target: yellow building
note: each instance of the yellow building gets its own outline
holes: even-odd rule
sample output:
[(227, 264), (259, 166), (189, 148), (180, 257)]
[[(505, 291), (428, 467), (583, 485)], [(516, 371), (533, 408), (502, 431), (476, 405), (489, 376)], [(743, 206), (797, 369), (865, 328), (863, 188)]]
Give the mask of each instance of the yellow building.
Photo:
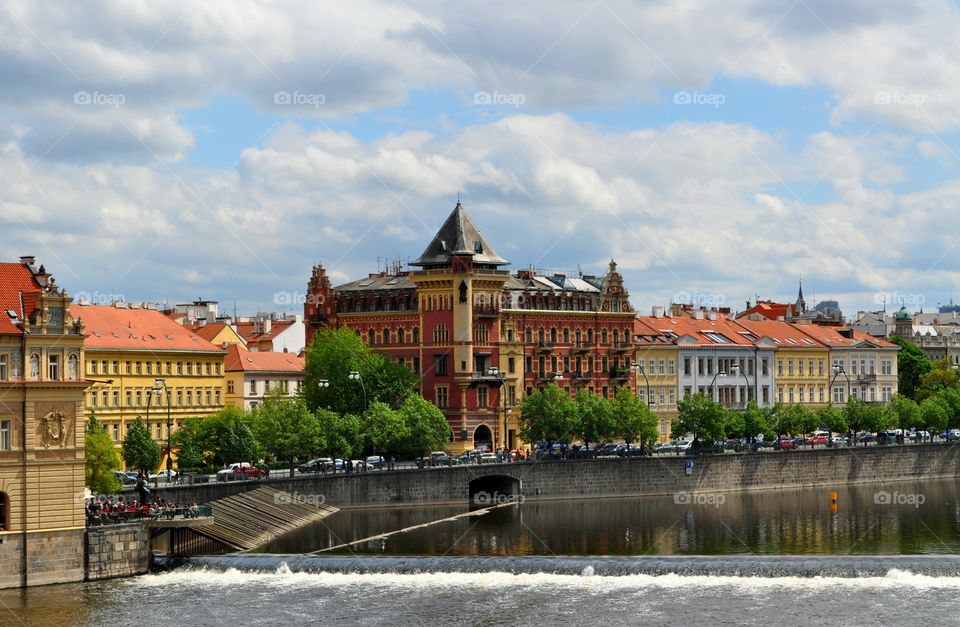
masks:
[(0, 588), (79, 581), (84, 577), (84, 415), (83, 334), (68, 312), (71, 299), (32, 257), (23, 257), (19, 263), (0, 263)]
[(247, 349), (247, 344), (245, 339), (239, 335), (236, 329), (227, 323), (217, 322), (193, 327), (193, 333), (216, 346), (225, 348), (232, 345), (236, 345), (245, 350)]
[(635, 361), (638, 371), (636, 379), (637, 394), (639, 399), (648, 403), (659, 419), (659, 441), (664, 442), (670, 441), (672, 420), (678, 415), (678, 392), (679, 388), (678, 367), (678, 347), (675, 333), (668, 329), (662, 329), (664, 317), (641, 316), (636, 318), (634, 326), (634, 341), (636, 348)]
[(776, 344), (773, 370), (774, 382), (774, 400), (779, 403), (808, 405), (816, 407), (830, 404), (830, 348), (825, 344), (800, 330), (805, 326), (810, 328), (814, 325), (799, 325), (781, 321), (741, 319), (736, 321), (759, 339), (769, 338)]
[[(87, 393), (87, 408), (107, 430), (119, 448), (128, 427), (138, 416), (143, 418), (157, 441), (166, 444), (169, 433), (168, 416), (173, 429), (179, 428), (185, 418), (209, 416), (223, 408), (225, 350), (214, 345), (156, 311), (118, 303), (111, 306), (71, 305), (70, 314), (84, 324), (86, 356), (84, 367), (87, 377), (96, 383)], [(157, 386), (162, 379), (161, 393), (151, 393)], [(165, 449), (161, 467), (166, 467)]]

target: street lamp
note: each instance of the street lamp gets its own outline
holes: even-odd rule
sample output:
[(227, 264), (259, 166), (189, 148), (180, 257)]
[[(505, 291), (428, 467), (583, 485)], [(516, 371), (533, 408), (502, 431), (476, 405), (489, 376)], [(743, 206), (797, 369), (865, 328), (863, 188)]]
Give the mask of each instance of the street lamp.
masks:
[(646, 402), (648, 406), (653, 406), (652, 392), (649, 381), (642, 363), (635, 363), (630, 367), (632, 368), (642, 375), (645, 382), (646, 390)]
[(718, 376), (726, 376), (726, 372), (722, 370), (718, 370), (718, 371), (714, 376), (709, 387), (710, 392), (711, 396), (711, 400), (714, 400), (713, 395), (714, 397), (714, 385)]
[(730, 367), (735, 377), (738, 372), (743, 375), (746, 385), (744, 392), (744, 409), (746, 409), (749, 396), (750, 384), (749, 380), (745, 371), (738, 363), (735, 363)]
[(497, 367), (491, 367), (487, 369), (487, 375), (496, 377), (499, 382), (499, 395), (500, 395), (503, 407), (503, 421), (502, 440), (503, 448), (506, 449), (508, 444), (507, 439), (507, 408), (506, 397), (504, 394), (505, 378), (502, 372)]
[(323, 388), (328, 388), (330, 384), (328, 379), (320, 379), (318, 382), (318, 387), (322, 389)]
[(364, 405), (364, 412), (366, 412), (368, 408), (367, 401), (367, 396), (365, 388), (362, 377), (359, 371), (350, 371), (348, 377), (350, 380), (354, 380), (359, 382), (363, 393)]
[[(848, 394), (845, 402), (849, 402), (851, 394), (851, 387), (850, 380), (843, 366), (838, 364), (833, 366), (832, 368), (835, 374), (831, 380), (830, 386), (831, 400), (832, 405), (833, 387), (836, 378), (841, 374), (843, 374), (847, 382)], [(848, 433), (852, 442), (853, 436), (852, 430), (849, 430), (849, 424), (848, 426)], [(855, 446), (855, 443), (848, 441), (847, 446)], [(832, 444), (832, 429), (831, 431), (831, 446)]]
[(152, 390), (159, 395), (162, 389), (165, 393), (166, 397), (167, 417), (167, 435), (166, 458), (166, 467), (168, 481), (170, 477), (172, 468), (171, 451), (171, 442), (172, 420), (170, 412), (171, 400), (169, 387), (167, 385), (165, 379), (157, 377)]

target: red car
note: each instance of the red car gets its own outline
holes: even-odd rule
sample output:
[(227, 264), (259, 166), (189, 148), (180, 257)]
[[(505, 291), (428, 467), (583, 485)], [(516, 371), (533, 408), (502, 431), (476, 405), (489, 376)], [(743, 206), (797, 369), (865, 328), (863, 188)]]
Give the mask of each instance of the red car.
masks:
[(828, 444), (829, 440), (828, 436), (821, 435), (816, 436), (812, 436), (807, 439), (807, 443), (811, 445), (824, 445)]
[(775, 448), (784, 449), (796, 449), (796, 444), (792, 439), (786, 438), (781, 438), (776, 444)]

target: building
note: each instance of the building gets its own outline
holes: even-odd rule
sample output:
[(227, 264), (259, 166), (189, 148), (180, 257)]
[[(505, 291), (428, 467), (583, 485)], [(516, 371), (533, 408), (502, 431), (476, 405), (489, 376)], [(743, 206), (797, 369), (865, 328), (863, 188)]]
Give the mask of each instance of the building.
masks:
[(813, 340), (829, 348), (832, 399), (832, 404), (845, 404), (850, 396), (855, 396), (864, 401), (888, 403), (898, 388), (897, 354), (900, 347), (890, 342), (847, 327), (833, 327), (809, 324), (796, 327)]
[(240, 346), (241, 349), (247, 350), (246, 340), (238, 334), (234, 326), (225, 322), (214, 322), (205, 324), (201, 326), (194, 326), (192, 330), (197, 336), (202, 338), (209, 342), (215, 346), (226, 347), (233, 345)]
[(677, 338), (671, 324), (667, 323), (660, 307), (655, 307), (652, 316), (638, 316), (634, 323), (635, 363), (637, 367), (636, 384), (636, 394), (643, 401), (647, 403), (659, 419), (658, 431), (660, 441), (669, 441), (672, 431), (672, 422), (678, 414), (678, 405), (680, 390), (677, 365), (679, 361)]
[(632, 333), (634, 315), (623, 281), (612, 260), (603, 276), (522, 270), (512, 274), (502, 268), (510, 263), (497, 254), (459, 202), (421, 255), (406, 270), (397, 267), (333, 288), (322, 266), (315, 266), (309, 281), (304, 314), (309, 342), (315, 329), (346, 327), (356, 330), (371, 347), (407, 365), (421, 377), (422, 394), (442, 410), (451, 427), (454, 449), (519, 446), (519, 406), (524, 395), (554, 382), (572, 395), (582, 389), (611, 396), (618, 385), (634, 386)]
[[(224, 360), (227, 351), (210, 343), (158, 311), (120, 303), (109, 306), (71, 305), (70, 315), (84, 325), (86, 351), (85, 370), (87, 377), (98, 382), (87, 393), (87, 408), (108, 431), (119, 448), (130, 423), (141, 416), (159, 442), (166, 443), (171, 427), (178, 428), (186, 417), (205, 417), (223, 408)], [(158, 379), (166, 384), (161, 393), (156, 393)], [(166, 467), (165, 452), (161, 467)]]
[(751, 306), (748, 300), (746, 310), (735, 316), (739, 319), (744, 318), (757, 320), (764, 319), (777, 321), (814, 323), (824, 325), (843, 325), (842, 312), (837, 301), (822, 301), (812, 309), (808, 309), (802, 290), (802, 282), (800, 282), (797, 298), (794, 303), (778, 303), (771, 301), (758, 299), (755, 305)]
[(271, 314), (258, 314), (252, 318), (235, 321), (234, 327), (237, 332), (244, 340), (249, 351), (286, 352), (298, 355), (302, 353), (306, 344), (306, 332), (303, 319), (300, 315), (290, 316), (279, 316)]
[(291, 353), (256, 351), (243, 350), (240, 346), (234, 344), (226, 347), (227, 352), (225, 360), (225, 403), (248, 411), (255, 408), (261, 401), (269, 389), (282, 389), (287, 396), (295, 397), (304, 380), (304, 359)]
[(42, 265), (38, 268), (33, 257), (22, 257), (19, 263), (0, 263), (0, 588), (77, 581), (84, 578), (84, 391), (87, 386), (81, 366), (84, 356), (82, 327), (70, 314), (71, 299)]
[(781, 403), (811, 405), (817, 406), (829, 404), (830, 355), (829, 348), (823, 343), (804, 333), (802, 329), (809, 325), (787, 323), (782, 321), (739, 319), (738, 323), (749, 331), (754, 337), (771, 339), (775, 345), (775, 364), (774, 369), (775, 401)]

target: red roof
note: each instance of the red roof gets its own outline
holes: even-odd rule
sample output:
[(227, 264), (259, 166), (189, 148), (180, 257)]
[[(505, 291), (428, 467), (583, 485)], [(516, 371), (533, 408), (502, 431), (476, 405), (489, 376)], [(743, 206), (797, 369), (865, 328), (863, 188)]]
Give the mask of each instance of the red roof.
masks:
[(770, 320), (777, 320), (784, 319), (788, 316), (788, 311), (792, 312), (794, 306), (790, 304), (776, 303), (769, 301), (760, 301), (755, 305), (737, 315), (737, 319), (745, 318), (753, 314), (757, 314)]
[(201, 326), (194, 326), (191, 331), (198, 336), (208, 341), (212, 341), (227, 325), (224, 323), (212, 323)]
[[(0, 263), (0, 334), (13, 334), (20, 335), (23, 331), (11, 322), (7, 311), (14, 311), (20, 321), (32, 318), (36, 310), (41, 288), (35, 279), (30, 269), (22, 263)], [(23, 297), (23, 306), (21, 306), (21, 293)]]
[(767, 337), (775, 341), (784, 348), (796, 348), (819, 349), (824, 348), (825, 344), (812, 335), (803, 332), (800, 328), (814, 325), (800, 325), (774, 320), (756, 320), (738, 319), (737, 323), (747, 329), (758, 338)]
[(304, 359), (291, 353), (260, 351), (250, 351), (244, 350), (237, 345), (229, 345), (227, 349), (227, 355), (225, 359), (225, 372), (285, 372), (296, 373), (304, 371)]
[(86, 337), (84, 346), (88, 349), (178, 351), (224, 352), (220, 349), (169, 318), (159, 311), (124, 307), (73, 304), (69, 310), (73, 318), (82, 320)]
[(282, 333), (293, 324), (293, 321), (287, 320), (282, 320), (278, 321), (271, 321), (271, 331), (267, 333), (262, 332), (264, 324), (263, 322), (256, 323), (252, 322), (239, 322), (235, 325), (238, 334), (246, 340), (248, 344), (263, 341), (271, 340)]
[(726, 346), (730, 347), (748, 345), (753, 346), (755, 342), (744, 334), (750, 333), (737, 323), (719, 315), (714, 321), (707, 318), (700, 319), (683, 316), (664, 316), (662, 317), (642, 317), (642, 323), (657, 330), (663, 335), (672, 335), (679, 339), (686, 336), (695, 339), (698, 345), (718, 347)]

